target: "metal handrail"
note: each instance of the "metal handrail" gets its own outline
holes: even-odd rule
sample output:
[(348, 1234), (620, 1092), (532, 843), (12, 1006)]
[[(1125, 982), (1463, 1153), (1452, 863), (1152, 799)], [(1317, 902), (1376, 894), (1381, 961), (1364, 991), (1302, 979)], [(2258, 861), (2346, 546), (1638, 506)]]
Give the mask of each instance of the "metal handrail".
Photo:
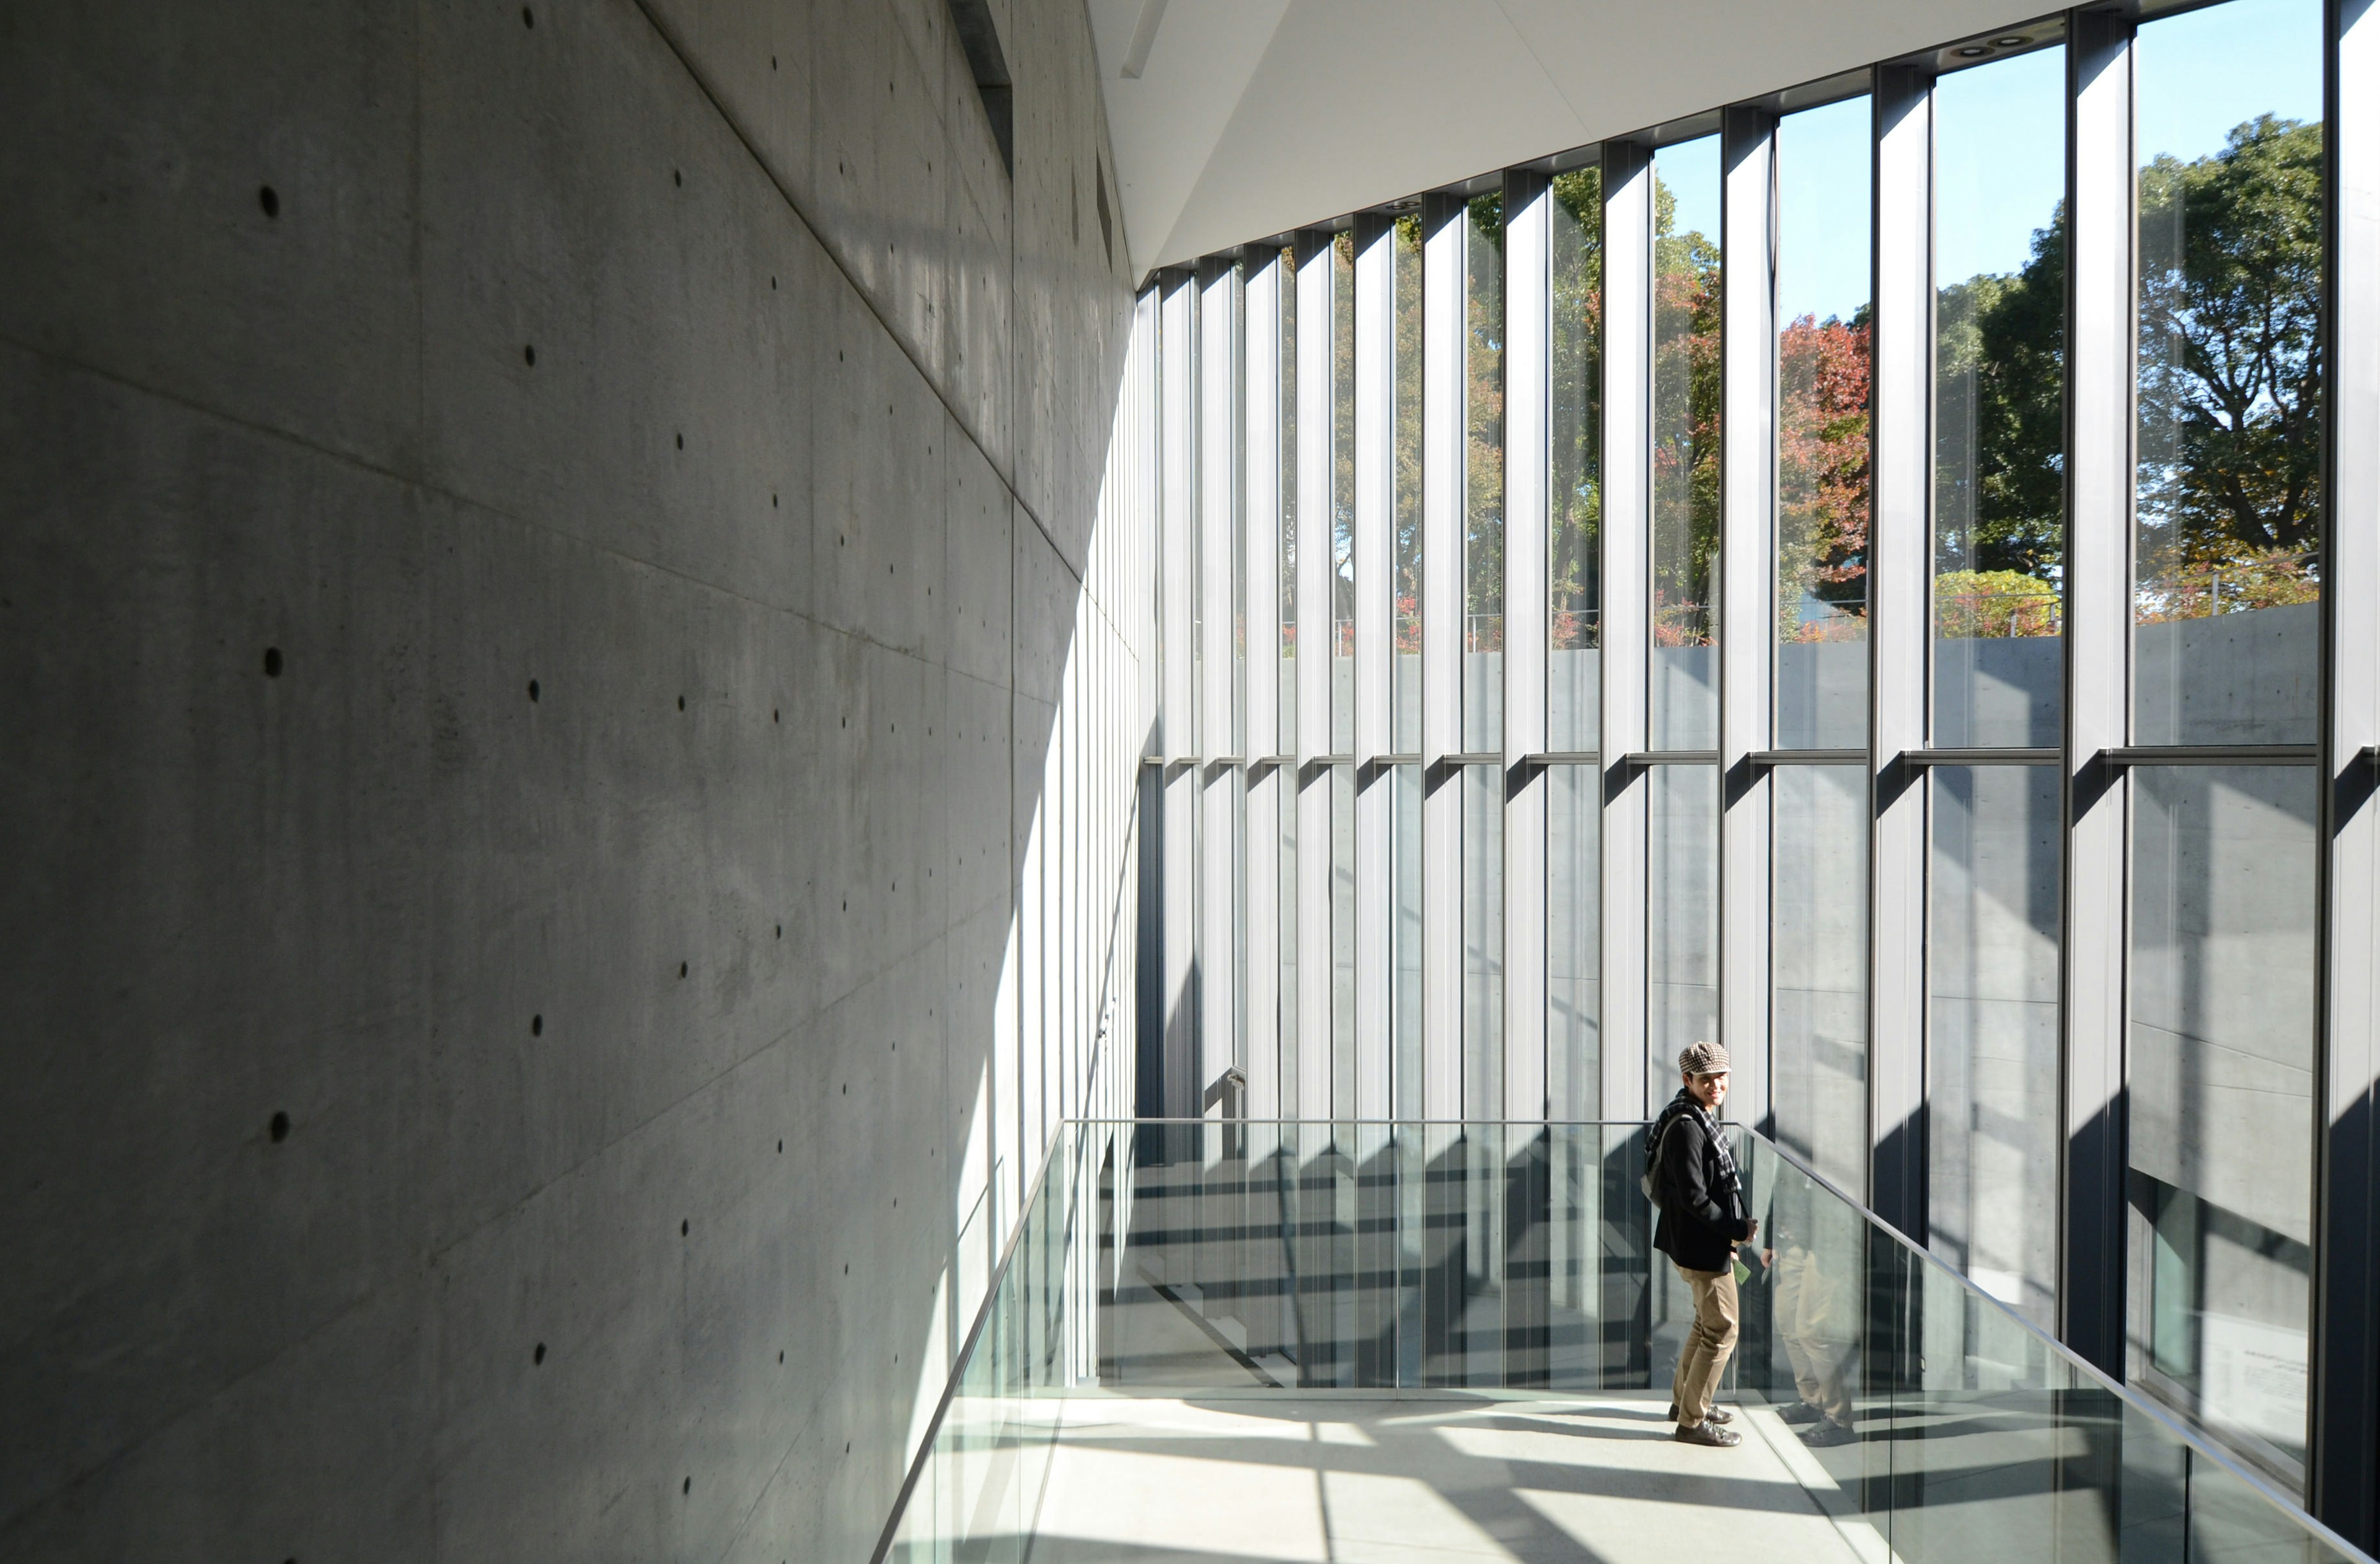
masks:
[(1782, 1146), (1747, 1125), (1730, 1125), (1767, 1146), (1783, 1161), (1847, 1205), (1925, 1263), (1949, 1277), (1954, 1284), (1998, 1311), (2020, 1329), (2115, 1397), (2119, 1403), (2148, 1417), (2201, 1457), (2210, 1461), (2350, 1559), (2371, 1558), (2254, 1473), (2155, 1401), (2116, 1379), (2003, 1302), (1992, 1295)]
[[(2158, 1403), (2118, 1380), (1982, 1288), (1778, 1142), (1740, 1121), (1721, 1121), (1763, 1144), (1784, 1163), (1860, 1215), (1867, 1223), (1949, 1279), (1955, 1287), (1998, 1312), (2047, 1352), (2111, 1396), (2121, 1407), (2144, 1416), (2190, 1450), (2237, 1481), (2307, 1533), (2352, 1560), (2373, 1558), (2252, 1470)], [(1000, 1299), (1001, 1291), (1066, 1137), (1056, 1134), (987, 1285), (984, 1299), (953, 1363), (951, 1373), (909, 1466), (869, 1564), (884, 1564), (961, 1382)], [(1563, 1128), (1644, 1129), (1648, 1120), (1527, 1120), (1375, 1118), (1282, 1119), (1154, 1117), (1128, 1119), (1068, 1119), (1058, 1121), (1060, 1131), (1173, 1125), (1239, 1129), (1292, 1124), (1328, 1127), (1389, 1126), (1546, 1129)]]

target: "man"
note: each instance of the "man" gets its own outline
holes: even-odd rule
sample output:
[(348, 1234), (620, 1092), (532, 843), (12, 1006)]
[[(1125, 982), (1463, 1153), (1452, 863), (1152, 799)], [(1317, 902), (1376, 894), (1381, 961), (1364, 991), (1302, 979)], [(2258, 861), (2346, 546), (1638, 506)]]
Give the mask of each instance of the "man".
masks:
[(1660, 1211), (1654, 1246), (1668, 1255), (1692, 1291), (1694, 1315), (1673, 1379), (1674, 1436), (1679, 1441), (1722, 1448), (1740, 1445), (1742, 1436), (1722, 1425), (1732, 1418), (1712, 1401), (1736, 1343), (1739, 1314), (1734, 1250), (1757, 1236), (1758, 1221), (1747, 1218), (1741, 1179), (1716, 1116), (1727, 1097), (1730, 1064), (1724, 1048), (1697, 1041), (1680, 1055), (1682, 1087), (1653, 1125), (1651, 1188)]

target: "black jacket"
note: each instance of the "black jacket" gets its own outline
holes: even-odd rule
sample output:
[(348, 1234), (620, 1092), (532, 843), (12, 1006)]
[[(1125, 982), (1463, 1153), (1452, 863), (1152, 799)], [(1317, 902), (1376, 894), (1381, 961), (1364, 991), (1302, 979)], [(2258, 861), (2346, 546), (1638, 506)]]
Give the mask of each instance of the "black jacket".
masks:
[(1653, 1188), (1661, 1208), (1653, 1244), (1683, 1268), (1708, 1272), (1728, 1269), (1733, 1263), (1731, 1242), (1748, 1238), (1749, 1228), (1740, 1190), (1729, 1188), (1701, 1113), (1689, 1111), (1674, 1118), (1661, 1141)]

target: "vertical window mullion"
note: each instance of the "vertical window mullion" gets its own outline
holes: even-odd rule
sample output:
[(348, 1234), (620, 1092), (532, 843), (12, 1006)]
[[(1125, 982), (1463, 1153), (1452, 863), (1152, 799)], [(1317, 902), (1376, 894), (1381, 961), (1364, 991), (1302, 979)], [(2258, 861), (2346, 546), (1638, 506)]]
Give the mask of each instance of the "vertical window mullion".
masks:
[(1434, 193), (1424, 200), (1423, 602), (1422, 606), (1423, 929), (1424, 1077), (1420, 1111), (1427, 1119), (1451, 1120), (1463, 1117), (1463, 831), (1459, 770), (1445, 759), (1462, 748), (1463, 586), (1464, 229), (1463, 201), (1455, 195)]
[(1646, 1023), (1647, 778), (1631, 772), (1626, 757), (1645, 748), (1649, 642), (1654, 174), (1649, 146), (1622, 141), (1607, 143), (1604, 155), (1605, 280), (1604, 510), (1602, 532), (1601, 770), (1603, 799), (1602, 1037), (1609, 1041), (1602, 1049), (1604, 1114), (1614, 1119), (1646, 1117), (1650, 1105), (1642, 1039)]
[(1548, 778), (1524, 758), (1547, 749), (1548, 408), (1550, 365), (1550, 184), (1546, 176), (1531, 169), (1507, 173), (1504, 198), (1504, 533), (1502, 771), (1506, 796), (1503, 872), (1505, 1117), (1516, 1120), (1541, 1120), (1548, 1114), (1546, 822)]
[(1765, 110), (1735, 106), (1722, 115), (1722, 394), (1719, 755), (1721, 777), (1718, 1033), (1730, 1043), (1734, 1080), (1728, 1114), (1766, 1133), (1774, 1134), (1769, 1012), (1770, 782), (1749, 758), (1771, 746), (1776, 463), (1776, 115)]
[(2370, 746), (2380, 742), (2380, 629), (2368, 607), (2380, 598), (2380, 8), (2368, 0), (2338, 0), (2326, 9), (2327, 256), (2328, 500), (2323, 563), (2326, 696), (2324, 729), (2325, 962), (2317, 1073), (2324, 1126), (2317, 1157), (2313, 1383), (2309, 1493), (2313, 1512), (2368, 1551), (2380, 1542), (2380, 1502), (2371, 1478), (2380, 1461), (2380, 1128), (2374, 1120), (2380, 1079), (2380, 797), (2374, 796)]
[[(1325, 1120), (1333, 1112), (1332, 789), (1326, 758), (1331, 748), (1335, 579), (1333, 562), (1334, 452), (1332, 387), (1336, 321), (1332, 235), (1308, 231), (1298, 236), (1296, 458), (1298, 484), (1296, 792), (1298, 817), (1298, 1112), (1304, 1120)], [(1301, 1146), (1305, 1155), (1318, 1155), (1318, 1146)]]
[(1162, 974), (1160, 1112), (1169, 1116), (1196, 1113), (1190, 1072), (1196, 1050), (1196, 856), (1194, 848), (1197, 802), (1197, 768), (1178, 762), (1195, 753), (1193, 648), (1195, 406), (1193, 284), (1178, 273), (1161, 282), (1159, 312), (1159, 506), (1161, 554), (1160, 752), (1162, 756), (1161, 897)]
[(1245, 830), (1246, 938), (1250, 959), (1246, 978), (1247, 1116), (1256, 1120), (1275, 1118), (1281, 1110), (1280, 966), (1273, 954), (1285, 932), (1279, 927), (1280, 815), (1286, 768), (1255, 764), (1279, 748), (1280, 608), (1281, 262), (1278, 249), (1258, 247), (1248, 251), (1245, 295), (1244, 584), (1246, 671), (1244, 753), (1249, 762)]
[(2069, 254), (2067, 443), (2065, 844), (2061, 1026), (2065, 1072), (2064, 1232), (2059, 1294), (2060, 1335), (2070, 1347), (2110, 1373), (2123, 1373), (2127, 1239), (2124, 1066), (2127, 830), (2125, 787), (2102, 755), (2129, 742), (2133, 454), (2135, 172), (2132, 147), (2132, 24), (2115, 14), (2075, 11), (2070, 41), (2068, 172)]
[(1932, 237), (1933, 85), (1922, 72), (1888, 66), (1876, 70), (1874, 89), (1874, 349), (1872, 467), (1870, 727), (1870, 1203), (1913, 1237), (1925, 1233), (1925, 1149), (1914, 1142), (1925, 1093), (1925, 780), (1900, 757), (1925, 746), (1930, 586), (1934, 297)]
[(1234, 849), (1240, 820), (1234, 769), (1214, 758), (1237, 753), (1233, 725), (1235, 685), (1235, 517), (1238, 491), (1234, 455), (1238, 435), (1234, 415), (1238, 280), (1230, 257), (1204, 261), (1199, 272), (1198, 444), (1197, 524), (1201, 533), (1200, 571), (1202, 656), (1199, 789), (1203, 815), (1199, 1046), (1193, 1081), (1199, 1113), (1220, 1114), (1225, 1107), (1217, 1086), (1236, 1058), (1236, 900), (1240, 856)]

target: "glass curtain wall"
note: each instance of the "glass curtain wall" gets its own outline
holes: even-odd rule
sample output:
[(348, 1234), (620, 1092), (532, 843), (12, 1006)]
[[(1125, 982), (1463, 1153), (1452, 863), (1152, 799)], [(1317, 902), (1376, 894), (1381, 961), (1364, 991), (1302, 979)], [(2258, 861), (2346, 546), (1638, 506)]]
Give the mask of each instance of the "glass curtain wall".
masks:
[(1600, 628), (1602, 533), (1603, 187), (1600, 168), (1589, 166), (1554, 176), (1547, 203), (1549, 231), (1547, 746), (1553, 756), (1547, 776), (1547, 1033), (1548, 1103), (1556, 1117), (1591, 1120), (1601, 1113), (1601, 917)]
[[(1784, 116), (1778, 125), (1778, 383), (1774, 739), (1778, 751), (1865, 751), (1868, 737), (1867, 548), (1870, 516), (1871, 236), (1870, 101), (1864, 95)], [(1771, 1072), (1777, 1139), (1848, 1189), (1865, 1188), (1869, 1138), (1866, 997), (1868, 809), (1866, 769), (1862, 765), (1781, 764), (1771, 772)]]
[(2056, 46), (2001, 55), (1942, 77), (1936, 84), (1936, 356), (1930, 729), (1937, 748), (2010, 751), (2005, 763), (1934, 767), (1929, 773), (1927, 982), (1930, 1242), (1995, 1297), (2052, 1325), (2059, 1231), (2055, 1170), (2061, 1158), (2058, 1005), (2061, 798), (2056, 767), (2025, 765), (2022, 752), (2060, 743), (2063, 693), (2065, 298), (2065, 58)]
[[(2313, 745), (2319, 723), (2321, 556), (2322, 8), (2317, 0), (2235, 0), (2142, 25), (2135, 46), (2139, 286), (2131, 733), (2144, 758), (2223, 745), (2243, 761), (2264, 747)], [(2131, 773), (2131, 921), (2129, 956), (2131, 1374), (2291, 1483), (2301, 1479), (2306, 1444), (2311, 1255), (2316, 925), (2316, 773), (2301, 765), (2145, 765)]]
[(1709, 760), (1654, 766), (1649, 772), (1646, 1037), (1651, 1081), (1674, 1076), (1676, 1055), (1691, 1042), (1718, 1037), (1718, 653), (1716, 600), (1718, 587), (1721, 291), (1719, 141), (1711, 135), (1661, 149), (1656, 158), (1652, 392), (1652, 473), (1649, 747), (1656, 752), (1707, 752)]
[[(1390, 634), (1366, 647), (1390, 697), (1388, 856), (1356, 865), (1354, 703), (1355, 261), (1351, 235), (1304, 235), (1310, 316), (1282, 294), (1278, 657), (1244, 645), (1244, 575), (1204, 552), (1266, 536), (1201, 525), (1199, 443), (1223, 437), (1196, 394), (1221, 365), (1190, 281), (1161, 279), (1159, 665), (1163, 770), (1143, 784), (1145, 949), (1168, 976), (1142, 1048), (1170, 1092), (1249, 1027), (1198, 980), (1207, 963), (1278, 962), (1284, 1110), (1346, 1117), (1359, 1099), (1416, 1115), (1425, 1074), (1480, 1119), (1503, 1109), (1506, 1033), (1543, 1006), (1548, 1114), (1585, 1121), (1693, 1040), (1716, 1036), (1722, 983), (1767, 984), (1768, 1049), (1776, 1138), (1796, 1160), (1842, 1185), (1907, 1194), (1932, 1252), (2039, 1326), (2060, 1326), (2058, 1281), (2089, 1256), (2060, 1235), (2095, 1214), (2126, 1223), (2121, 1272), (2074, 1285), (2120, 1295), (2125, 1373), (2288, 1485), (2308, 1458), (2325, 900), (2339, 883), (2318, 754), (2345, 670), (2323, 629), (2350, 564), (2325, 546), (2325, 159), (2323, 0), (2223, 0), (2091, 26), (2090, 48), (2125, 46), (2131, 118), (2074, 110), (2063, 22), (1975, 40), (1877, 79), (1927, 116), (1930, 164), (1877, 160), (1873, 103), (1858, 91), (1776, 120), (1776, 319), (1739, 364), (1774, 348), (1775, 420), (1742, 448), (1777, 451), (1773, 564), (1743, 573), (1774, 661), (1765, 788), (1723, 788), (1718, 750), (1722, 276), (1719, 138), (1678, 140), (1650, 154), (1650, 256), (1606, 254), (1648, 187), (1608, 192), (1603, 170), (1572, 153), (1506, 176), (1512, 195), (1428, 200), (1458, 223), (1460, 329), (1425, 320), (1420, 224), (1394, 225), (1389, 421), (1387, 551)], [(1328, 736), (1305, 817), (1281, 809), (1278, 885), (1234, 887), (1216, 866), (1245, 855), (1238, 765), (1296, 751), (1301, 651), (1309, 741)], [(1720, 966), (1718, 843), (1730, 807), (1766, 812), (1767, 959)], [(2105, 269), (2070, 324), (2068, 200), (2126, 134), (2137, 284), (2127, 324), (2103, 206), (2082, 208), (2077, 262)], [(1870, 648), (1901, 628), (1923, 646), (1924, 737), (1895, 732), (1913, 783), (1888, 798), (1867, 752), (1882, 707)], [(2064, 1104), (2102, 1063), (2122, 1085), (2121, 1158), (2099, 1190), (2069, 1166)], [(1627, 768), (1604, 732), (1605, 565), (1646, 626), (1627, 632)], [(2070, 389), (2105, 375), (2133, 369), (2133, 426), (2069, 434)], [(1544, 748), (1508, 770), (1504, 700), (1544, 655)], [(2129, 727), (2070, 658), (2097, 625), (2122, 654)], [(1923, 1164), (1870, 1170), (1876, 1102), (1922, 1127)], [(1257, 734), (1209, 682), (1279, 678), (1279, 729)], [(1882, 474), (1908, 473), (1905, 552), (1869, 550)], [(1434, 459), (1463, 462), (1442, 532), (1425, 552), (1423, 490)], [(1421, 679), (1424, 571), (1461, 619)], [(1388, 993), (1391, 1050), (1357, 1056), (1358, 964), (1365, 1000)], [(1297, 345), (1302, 323), (1313, 359), (1305, 492), (1297, 485)], [(1544, 933), (1507, 921), (1506, 883), (1543, 869)], [(1265, 893), (1281, 904), (1277, 953), (1227, 937)], [(1921, 978), (1924, 1012), (1871, 1036), (1870, 1010)], [(2068, 730), (2088, 733), (2109, 787), (2082, 802)], [(1629, 505), (1606, 518), (1606, 425), (1644, 443), (1609, 468)], [(1923, 939), (1893, 946), (1873, 909), (1922, 907)], [(1424, 387), (1458, 386), (1453, 424), (1424, 431)], [(2061, 940), (2069, 907), (2101, 909), (2105, 941)], [(1298, 1069), (1300, 915), (1312, 1048)], [(1387, 905), (1385, 949), (1355, 937)], [(1901, 239), (1908, 273), (1874, 267)]]

